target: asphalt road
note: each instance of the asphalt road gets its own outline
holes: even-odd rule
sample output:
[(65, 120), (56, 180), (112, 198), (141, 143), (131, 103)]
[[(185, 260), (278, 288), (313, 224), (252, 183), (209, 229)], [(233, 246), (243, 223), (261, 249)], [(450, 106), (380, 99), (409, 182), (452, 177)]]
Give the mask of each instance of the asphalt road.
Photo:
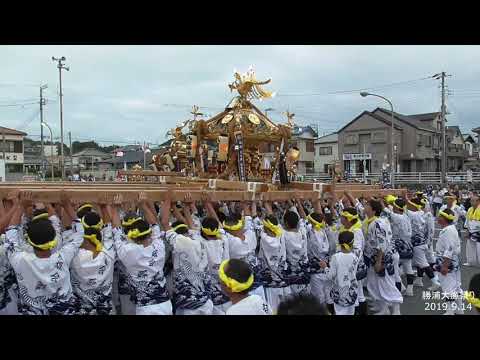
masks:
[[(427, 300), (422, 298), (422, 291), (428, 291), (428, 287), (431, 287), (431, 282), (426, 275), (423, 277), (424, 288), (414, 286), (414, 297), (404, 297), (404, 301), (401, 307), (401, 315), (441, 315), (445, 312), (443, 302), (446, 300)], [(480, 267), (466, 267), (461, 265), (462, 290), (467, 291), (470, 280), (473, 276), (475, 274), (480, 272)], [(465, 246), (466, 241), (465, 238), (465, 233), (462, 231), (462, 255), (461, 264), (466, 263)], [(464, 315), (479, 315), (475, 308), (468, 309), (466, 301), (464, 302), (465, 306)], [(439, 233), (439, 228), (436, 228), (434, 242), (435, 243)], [(402, 277), (405, 286), (407, 281)], [(433, 302), (436, 305), (432, 305)]]

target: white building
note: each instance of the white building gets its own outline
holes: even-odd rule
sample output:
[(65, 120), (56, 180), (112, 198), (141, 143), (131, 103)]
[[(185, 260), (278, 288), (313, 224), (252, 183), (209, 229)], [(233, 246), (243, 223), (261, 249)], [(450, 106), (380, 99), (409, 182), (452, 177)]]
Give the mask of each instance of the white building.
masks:
[(7, 180), (9, 180), (9, 174), (23, 174), (24, 152), (24, 148), (23, 139), (27, 134), (23, 132), (8, 128), (0, 126), (0, 159), (4, 159), (2, 158), (5, 151), (5, 167)]
[(313, 173), (315, 172), (314, 165), (314, 160), (315, 148), (314, 141), (317, 136), (317, 134), (314, 129), (310, 126), (295, 126), (292, 132), (292, 137), (290, 141), (290, 146), (298, 148), (300, 151), (300, 156), (298, 162), (297, 175), (303, 175)]
[(332, 133), (321, 137), (315, 140), (315, 146), (314, 165), (316, 173), (328, 173), (328, 169), (329, 165), (333, 165), (337, 161), (339, 160), (338, 155), (338, 133)]

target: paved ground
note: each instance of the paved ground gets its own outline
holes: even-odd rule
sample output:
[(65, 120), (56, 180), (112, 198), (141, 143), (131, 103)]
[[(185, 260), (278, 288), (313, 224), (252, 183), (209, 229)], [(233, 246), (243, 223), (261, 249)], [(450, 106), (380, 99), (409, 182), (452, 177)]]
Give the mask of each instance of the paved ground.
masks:
[[(401, 306), (401, 315), (440, 315), (446, 311), (442, 307), (442, 300), (439, 301), (435, 300), (424, 300), (422, 297), (422, 291), (428, 291), (428, 287), (431, 287), (431, 282), (425, 275), (423, 280), (424, 288), (414, 286), (414, 297), (404, 297), (404, 302)], [(467, 290), (469, 282), (473, 275), (480, 272), (480, 268), (476, 267), (467, 267), (461, 266), (462, 286), (462, 290)], [(462, 264), (466, 262), (465, 249), (465, 233), (462, 233)], [(465, 301), (465, 315), (479, 315), (475, 308), (469, 309), (467, 308), (467, 304)], [(434, 242), (437, 239), (439, 231), (438, 227), (435, 232)], [(406, 284), (405, 278), (403, 283)], [(435, 305), (430, 304), (435, 302)]]

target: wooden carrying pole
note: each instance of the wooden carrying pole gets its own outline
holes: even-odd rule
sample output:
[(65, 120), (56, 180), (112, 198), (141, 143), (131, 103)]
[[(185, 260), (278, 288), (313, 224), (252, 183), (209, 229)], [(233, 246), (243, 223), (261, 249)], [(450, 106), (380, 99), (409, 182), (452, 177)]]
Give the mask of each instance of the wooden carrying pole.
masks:
[[(184, 201), (188, 196), (194, 201), (201, 201), (203, 194), (208, 193), (211, 201), (256, 201), (260, 200), (271, 201), (285, 201), (293, 198), (304, 199), (316, 199), (320, 198), (325, 194), (324, 190), (318, 188), (314, 191), (269, 191), (265, 192), (245, 191), (223, 190), (212, 190), (176, 188), (152, 189), (146, 188), (131, 188), (119, 186), (91, 188), (67, 187), (36, 188), (27, 186), (16, 187), (15, 189), (32, 192), (33, 201), (48, 202), (55, 203), (61, 200), (62, 194), (74, 201), (82, 201), (99, 202), (104, 201), (106, 197), (112, 199), (115, 194), (121, 194), (125, 201), (137, 201), (140, 190), (145, 192), (149, 200), (156, 201), (163, 201), (170, 195), (171, 199), (175, 201)], [(349, 192), (355, 197), (361, 197), (370, 196), (383, 197), (389, 194), (398, 195), (404, 195), (407, 190), (384, 190), (380, 189), (362, 190), (353, 189)], [(0, 186), (0, 198), (6, 198), (13, 188)], [(344, 190), (335, 190), (337, 197), (341, 197), (344, 193)]]

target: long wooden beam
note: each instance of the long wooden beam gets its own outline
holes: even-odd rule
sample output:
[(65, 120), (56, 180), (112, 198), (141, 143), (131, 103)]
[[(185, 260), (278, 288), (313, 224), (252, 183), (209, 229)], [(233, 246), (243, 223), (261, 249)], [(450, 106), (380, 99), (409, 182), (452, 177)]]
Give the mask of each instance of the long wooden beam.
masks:
[[(194, 189), (190, 190), (180, 188), (175, 190), (169, 189), (143, 189), (149, 199), (153, 201), (162, 201), (166, 199), (169, 194), (174, 201), (185, 201), (188, 195), (191, 200), (198, 201), (202, 199), (203, 194), (208, 193), (212, 201), (246, 201), (251, 200), (284, 201), (294, 198), (305, 199), (317, 199), (322, 196), (322, 192), (316, 191), (273, 191), (258, 193), (246, 191), (231, 191), (215, 190), (209, 191)], [(100, 202), (109, 199), (113, 199), (114, 194), (121, 194), (125, 201), (137, 201), (139, 192), (138, 189), (113, 188), (103, 189), (80, 189), (76, 188), (68, 189), (50, 189), (30, 188), (26, 187), (19, 190), (32, 191), (33, 201), (50, 202), (54, 203), (60, 201), (63, 193), (74, 201), (83, 201)], [(350, 190), (351, 194), (355, 197), (375, 196), (382, 197), (389, 194), (400, 195), (404, 195), (406, 190), (399, 189), (391, 190), (374, 189), (370, 190)], [(0, 187), (0, 198), (6, 198), (12, 189)], [(339, 197), (343, 195), (343, 190), (337, 190), (335, 194)]]

